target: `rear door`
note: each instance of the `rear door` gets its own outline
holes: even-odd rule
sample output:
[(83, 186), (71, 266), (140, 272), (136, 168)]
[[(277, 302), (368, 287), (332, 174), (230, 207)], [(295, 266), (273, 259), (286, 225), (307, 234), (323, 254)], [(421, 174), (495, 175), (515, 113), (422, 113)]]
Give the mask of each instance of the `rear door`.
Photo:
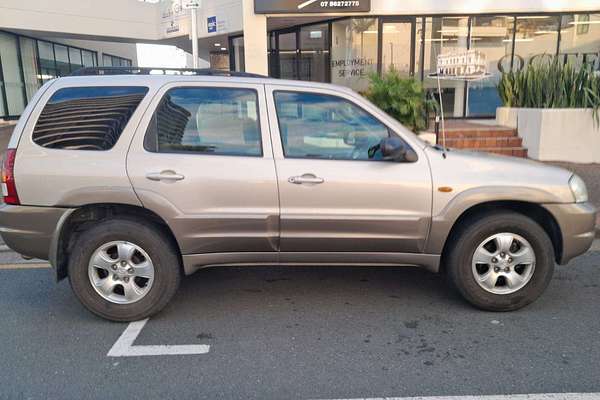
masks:
[(278, 252), (278, 196), (276, 176), (266, 116), (266, 105), (263, 86), (258, 84), (193, 82), (187, 83), (178, 82), (164, 86), (154, 98), (138, 129), (127, 158), (127, 170), (135, 190), (144, 206), (162, 216), (176, 235), (183, 254), (245, 252)]

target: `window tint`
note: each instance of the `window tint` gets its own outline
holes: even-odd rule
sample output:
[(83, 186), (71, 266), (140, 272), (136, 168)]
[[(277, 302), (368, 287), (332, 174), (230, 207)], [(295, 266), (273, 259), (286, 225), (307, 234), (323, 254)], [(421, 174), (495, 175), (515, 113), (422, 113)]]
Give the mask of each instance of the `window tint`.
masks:
[(288, 92), (275, 92), (275, 102), (285, 157), (297, 158), (311, 158), (353, 160), (382, 160), (380, 152), (374, 153), (373, 157), (369, 158), (369, 149), (379, 144), (382, 139), (389, 136), (388, 128), (372, 116), (351, 102), (334, 96), (312, 93)]
[(43, 147), (62, 149), (93, 150), (108, 150), (114, 146), (133, 113), (149, 89), (145, 87), (77, 87), (61, 89), (54, 93), (44, 108), (35, 126), (32, 138), (34, 142)]
[(262, 152), (258, 114), (257, 94), (254, 90), (226, 88), (178, 88), (167, 91), (156, 111), (145, 139), (145, 148), (150, 151), (161, 152), (185, 152), (222, 155), (261, 156)]

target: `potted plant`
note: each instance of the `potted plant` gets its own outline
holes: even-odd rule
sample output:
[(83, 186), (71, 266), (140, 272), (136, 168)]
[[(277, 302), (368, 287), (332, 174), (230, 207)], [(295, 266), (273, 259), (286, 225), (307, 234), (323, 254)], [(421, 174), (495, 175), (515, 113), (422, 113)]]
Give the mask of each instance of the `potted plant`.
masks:
[(600, 77), (590, 64), (584, 64), (578, 67), (554, 57), (553, 60), (530, 64), (522, 70), (503, 74), (498, 85), (498, 92), (504, 107), (498, 108), (496, 115), (497, 123), (517, 129), (531, 158), (546, 161), (562, 161), (586, 163), (600, 163)]

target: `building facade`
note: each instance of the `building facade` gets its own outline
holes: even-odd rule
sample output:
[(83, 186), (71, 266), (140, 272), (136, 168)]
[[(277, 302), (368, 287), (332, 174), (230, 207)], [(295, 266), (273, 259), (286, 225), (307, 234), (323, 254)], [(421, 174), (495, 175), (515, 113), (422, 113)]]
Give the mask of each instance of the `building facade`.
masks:
[[(505, 0), (501, 2), (485, 2), (478, 0), (343, 0), (202, 0), (198, 11), (199, 51), (202, 66), (258, 73), (283, 78), (328, 82), (350, 87), (360, 92), (368, 89), (369, 74), (381, 74), (393, 69), (419, 80), (433, 93), (437, 82), (427, 77), (436, 72), (438, 55), (481, 53), (490, 77), (477, 82), (443, 81), (444, 109), (449, 117), (466, 118), (491, 117), (500, 103), (495, 87), (502, 71), (519, 69), (531, 62), (552, 57), (578, 64), (587, 63), (600, 70), (600, 0)], [(52, 5), (40, 0), (1, 0), (0, 8), (0, 117), (18, 115), (29, 97), (45, 79), (69, 73), (80, 66), (136, 64), (132, 43), (141, 42), (174, 45), (190, 52), (190, 12), (185, 6), (188, 0), (105, 0), (101, 2), (89, 0), (56, 0)], [(40, 11), (52, 13), (54, 24), (39, 16)], [(113, 46), (114, 51), (94, 47)]]

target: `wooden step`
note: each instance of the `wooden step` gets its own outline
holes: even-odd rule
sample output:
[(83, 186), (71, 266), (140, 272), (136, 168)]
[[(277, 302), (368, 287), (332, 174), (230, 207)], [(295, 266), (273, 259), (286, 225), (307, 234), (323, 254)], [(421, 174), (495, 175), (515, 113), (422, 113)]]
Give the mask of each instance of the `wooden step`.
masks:
[(527, 158), (527, 149), (522, 147), (518, 147), (510, 148), (473, 148), (467, 150), (478, 152), (485, 152), (502, 155), (517, 157), (523, 158)]
[(474, 149), (477, 148), (515, 148), (522, 147), (522, 139), (517, 136), (512, 136), (508, 137), (488, 137), (466, 138), (446, 138), (446, 146), (452, 148)]
[[(477, 138), (500, 137), (513, 137), (518, 136), (516, 130), (506, 128), (508, 129), (460, 129), (446, 130), (446, 139), (463, 138)], [(441, 131), (440, 134), (441, 137)]]

